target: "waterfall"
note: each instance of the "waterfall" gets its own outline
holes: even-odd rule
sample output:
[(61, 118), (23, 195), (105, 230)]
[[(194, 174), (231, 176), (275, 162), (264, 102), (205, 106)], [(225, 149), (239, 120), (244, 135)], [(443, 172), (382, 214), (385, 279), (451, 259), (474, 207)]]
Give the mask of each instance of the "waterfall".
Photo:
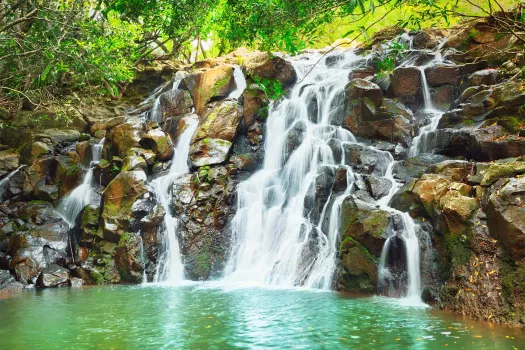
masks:
[(10, 173), (1, 180), (0, 181), (0, 200), (3, 200), (4, 194), (9, 181), (9, 180), (23, 167), (21, 166), (19, 167)]
[(167, 174), (151, 181), (151, 186), (156, 197), (163, 207), (166, 212), (162, 226), (159, 255), (156, 272), (154, 278), (154, 282), (166, 282), (170, 284), (180, 282), (184, 276), (184, 267), (181, 258), (177, 234), (178, 219), (171, 212), (170, 206), (171, 198), (170, 192), (174, 181), (180, 176), (189, 172), (188, 158), (191, 140), (198, 126), (198, 120), (194, 119), (188, 119), (188, 125), (181, 135), (174, 149), (174, 154), (172, 164)]
[(246, 85), (246, 80), (243, 73), (242, 72), (241, 68), (238, 66), (234, 66), (233, 74), (236, 87), (229, 95), (228, 97), (235, 100), (239, 99), (242, 94), (246, 88), (247, 84)]
[[(340, 126), (343, 118), (344, 88), (348, 80), (348, 70), (345, 66), (361, 58), (351, 53), (345, 53), (343, 60), (338, 61), (336, 66), (328, 68), (324, 62), (317, 65), (305, 76), (319, 56), (310, 57), (307, 61), (302, 56), (293, 63), (298, 75), (304, 77), (291, 91), (289, 97), (271, 108), (267, 123), (264, 167), (238, 186), (237, 211), (232, 223), (233, 246), (224, 274), (225, 281), (254, 285), (303, 286), (312, 288), (329, 289), (332, 282), (338, 252), (340, 211), (343, 200), (354, 190), (352, 185), (359, 178), (346, 163), (344, 155), (336, 159), (332, 147), (341, 151), (345, 145), (355, 144), (356, 140), (350, 132)], [(316, 185), (325, 178), (330, 178), (339, 166), (347, 170), (346, 190), (341, 192), (330, 192), (316, 208)], [(287, 140), (293, 138), (302, 139), (297, 147), (291, 153)]]
[(413, 139), (411, 147), (409, 151), (409, 156), (414, 157), (422, 153), (432, 153), (435, 147), (435, 131), (436, 131), (443, 113), (443, 112), (436, 108), (433, 103), (430, 88), (426, 78), (425, 69), (436, 63), (441, 63), (443, 60), (441, 50), (446, 40), (442, 40), (434, 51), (436, 54), (434, 58), (427, 64), (418, 68), (421, 70), (421, 81), (423, 93), (424, 109), (424, 113), (429, 116), (430, 122), (426, 125), (420, 128), (417, 136)]
[(92, 159), (89, 168), (84, 176), (83, 182), (70, 193), (59, 201), (57, 211), (69, 225), (70, 227), (74, 227), (76, 218), (77, 216), (84, 207), (89, 204), (98, 204), (100, 199), (99, 195), (94, 190), (93, 192), (94, 180), (93, 171), (96, 164), (100, 163), (104, 139), (103, 139), (97, 144), (91, 144)]

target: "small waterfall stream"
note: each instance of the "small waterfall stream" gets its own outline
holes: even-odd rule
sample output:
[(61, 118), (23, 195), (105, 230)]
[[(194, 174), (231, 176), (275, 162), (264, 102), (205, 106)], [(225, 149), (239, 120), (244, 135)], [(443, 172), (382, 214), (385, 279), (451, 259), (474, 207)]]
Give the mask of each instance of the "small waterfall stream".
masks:
[(167, 174), (153, 180), (150, 184), (154, 192), (156, 197), (163, 207), (166, 212), (163, 223), (160, 243), (159, 258), (157, 264), (157, 269), (154, 278), (154, 282), (165, 282), (171, 284), (177, 283), (183, 280), (184, 276), (184, 267), (181, 260), (180, 251), (177, 235), (178, 220), (171, 212), (170, 206), (171, 198), (171, 189), (174, 182), (178, 177), (189, 172), (188, 159), (191, 140), (198, 126), (198, 120), (194, 119), (188, 119), (188, 125), (181, 135), (174, 149), (174, 154), (171, 166)]
[(7, 187), (9, 180), (24, 166), (19, 166), (19, 167), (10, 173), (1, 180), (0, 181), (0, 200), (2, 200)]
[[(268, 120), (264, 167), (238, 186), (238, 202), (232, 230), (234, 243), (231, 255), (225, 270), (225, 281), (258, 285), (301, 286), (312, 288), (327, 289), (331, 287), (338, 252), (341, 206), (345, 198), (354, 192), (354, 185), (361, 177), (355, 173), (345, 158), (344, 146), (358, 144), (352, 133), (340, 126), (344, 115), (344, 89), (348, 79), (348, 66), (361, 58), (348, 51), (337, 64), (329, 68), (324, 64), (317, 65), (290, 93), (290, 97), (276, 105), (272, 106)], [(339, 192), (331, 192), (321, 200), (323, 204), (319, 214), (311, 204), (316, 201), (316, 188), (319, 182), (332, 175), (339, 166), (346, 169), (346, 190)], [(300, 77), (310, 70), (311, 64), (319, 58), (311, 55), (307, 61), (304, 56), (294, 61), (294, 66)], [(392, 156), (386, 152), (374, 150), (384, 162), (377, 167), (384, 173), (393, 161)], [(290, 138), (299, 137), (299, 145), (290, 152), (288, 142)], [(334, 158), (334, 151), (341, 153), (340, 159)]]
[(93, 187), (95, 183), (93, 172), (95, 165), (99, 163), (101, 159), (103, 145), (104, 143), (104, 138), (97, 144), (91, 144), (92, 159), (89, 168), (85, 174), (82, 183), (78, 186), (58, 203), (56, 210), (64, 219), (68, 223), (70, 227), (74, 227), (76, 218), (77, 216), (84, 207), (89, 204), (98, 204), (100, 199), (99, 194), (94, 191)]

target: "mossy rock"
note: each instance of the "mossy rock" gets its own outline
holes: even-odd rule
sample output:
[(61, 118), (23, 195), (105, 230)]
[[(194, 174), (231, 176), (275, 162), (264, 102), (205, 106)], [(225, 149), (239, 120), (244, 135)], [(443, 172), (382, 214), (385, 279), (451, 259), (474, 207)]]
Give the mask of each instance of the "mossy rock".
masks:
[(390, 213), (376, 208), (353, 197), (347, 197), (343, 202), (341, 209), (341, 223), (340, 227), (341, 237), (343, 241), (349, 236), (364, 246), (375, 256), (380, 256), (382, 248), (387, 237), (387, 232), (390, 220)]

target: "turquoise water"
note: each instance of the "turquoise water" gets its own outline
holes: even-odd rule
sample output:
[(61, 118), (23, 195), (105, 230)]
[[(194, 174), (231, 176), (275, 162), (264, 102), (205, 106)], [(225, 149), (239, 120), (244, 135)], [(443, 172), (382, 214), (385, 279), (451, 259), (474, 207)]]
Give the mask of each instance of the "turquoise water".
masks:
[(117, 349), (123, 348), (140, 349), (156, 348), (205, 349), (255, 348), (260, 349), (473, 349), (507, 349), (522, 348), (525, 343), (525, 334), (519, 329), (500, 327), (465, 320), (427, 308), (402, 307), (394, 300), (383, 298), (354, 298), (331, 292), (259, 289), (255, 288), (225, 290), (205, 285), (191, 285), (182, 287), (124, 286), (36, 290), (12, 295), (8, 298), (0, 299), (0, 349), (92, 348)]

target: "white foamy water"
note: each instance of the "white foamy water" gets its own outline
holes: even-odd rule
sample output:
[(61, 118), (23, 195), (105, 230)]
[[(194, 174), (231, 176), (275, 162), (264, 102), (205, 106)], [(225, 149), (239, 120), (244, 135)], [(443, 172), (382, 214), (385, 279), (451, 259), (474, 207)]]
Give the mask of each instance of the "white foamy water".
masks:
[(157, 264), (157, 269), (154, 278), (154, 283), (164, 282), (170, 284), (174, 284), (178, 283), (184, 279), (184, 266), (181, 260), (180, 249), (177, 234), (178, 219), (172, 214), (170, 206), (172, 185), (180, 176), (189, 172), (188, 159), (191, 139), (198, 126), (198, 120), (194, 119), (188, 119), (186, 128), (180, 136), (174, 151), (173, 162), (167, 174), (154, 180), (150, 184), (154, 192), (157, 199), (166, 211), (160, 237), (159, 258)]
[(92, 189), (95, 184), (93, 173), (94, 166), (100, 162), (104, 140), (103, 138), (98, 144), (91, 144), (92, 159), (89, 168), (85, 174), (82, 183), (66, 196), (60, 200), (56, 209), (57, 211), (69, 225), (70, 227), (74, 227), (76, 218), (77, 216), (84, 207), (89, 204), (99, 204), (100, 198), (99, 194)]

